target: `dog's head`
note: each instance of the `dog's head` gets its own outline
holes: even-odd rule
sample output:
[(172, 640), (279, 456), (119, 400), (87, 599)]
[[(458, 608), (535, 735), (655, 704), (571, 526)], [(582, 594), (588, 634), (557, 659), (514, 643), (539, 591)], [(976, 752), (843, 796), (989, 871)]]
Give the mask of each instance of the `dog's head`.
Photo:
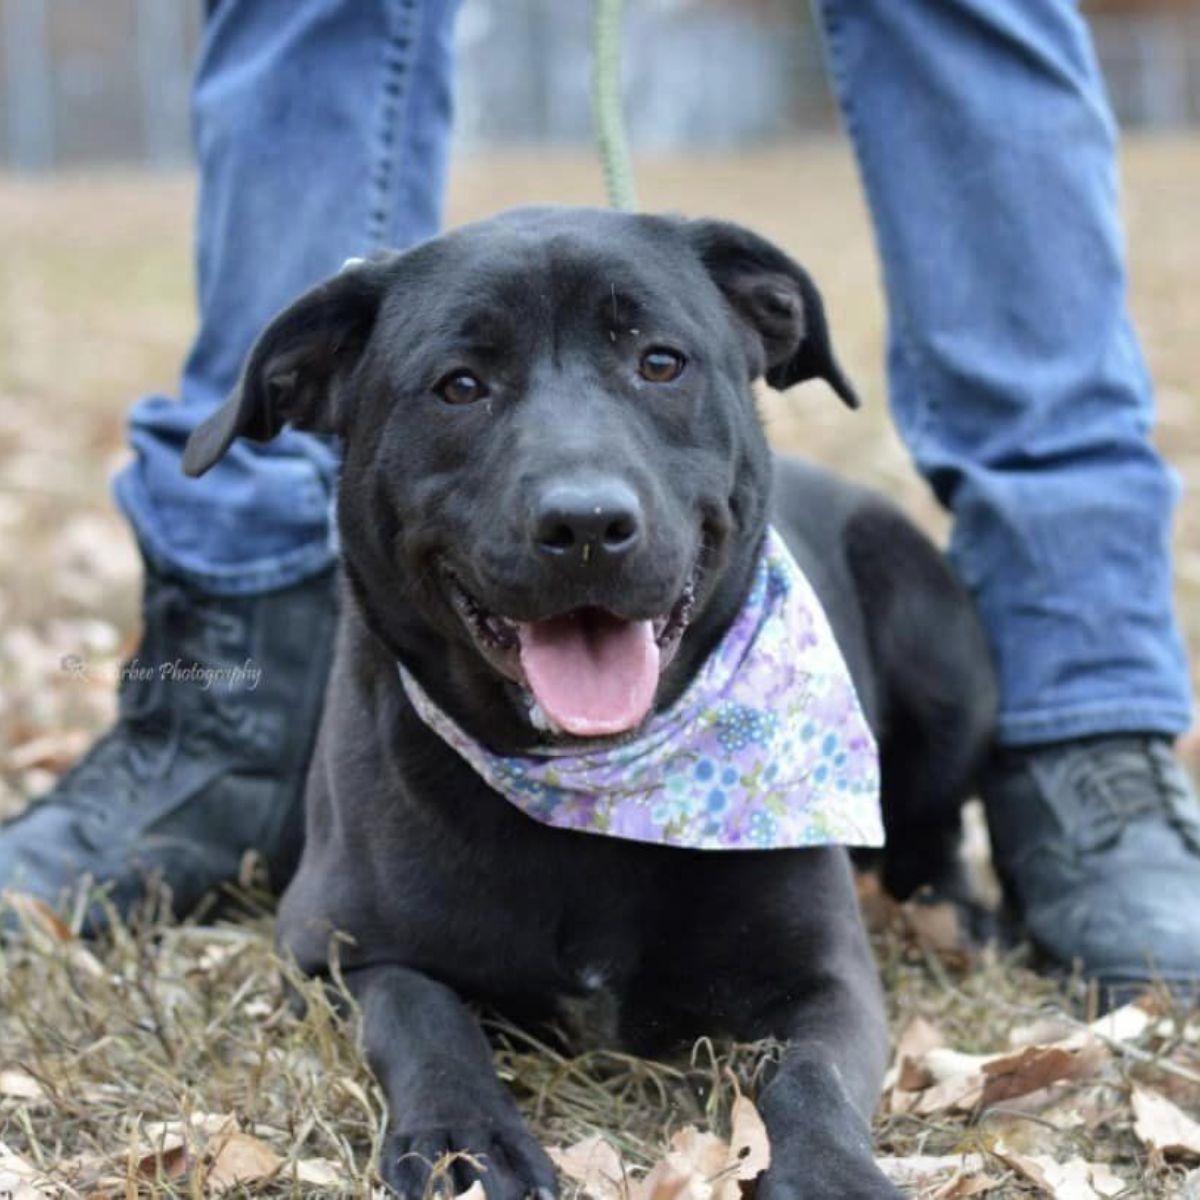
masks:
[(819, 376), (853, 407), (858, 401), (834, 359), (819, 296), (805, 271), (771, 244), (735, 224), (580, 209), (517, 210), (400, 252), (351, 265), (279, 314), (254, 345), (235, 393), (189, 440), (183, 465), (194, 476), (211, 468), (236, 437), (269, 440), (285, 425), (341, 436), (345, 455), (337, 506), (345, 566), (368, 626), (469, 729), (500, 745), (530, 742), (530, 722), (558, 736), (601, 737), (623, 733), (678, 694), (742, 601), (766, 522), (770, 460), (749, 384), (760, 375), (778, 389)]

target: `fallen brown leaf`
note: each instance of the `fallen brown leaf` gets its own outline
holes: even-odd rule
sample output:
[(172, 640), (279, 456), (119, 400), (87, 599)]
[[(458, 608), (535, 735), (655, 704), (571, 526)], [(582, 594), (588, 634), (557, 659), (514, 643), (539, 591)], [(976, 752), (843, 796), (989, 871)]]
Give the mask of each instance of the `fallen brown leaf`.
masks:
[(239, 1136), (233, 1114), (191, 1113), (187, 1120), (156, 1121), (144, 1122), (135, 1131), (126, 1148), (114, 1154), (84, 1157), (73, 1162), (73, 1175), (85, 1186), (89, 1200), (124, 1200), (125, 1196), (137, 1194), (138, 1182), (180, 1181), (186, 1177), (199, 1165), (198, 1182), (206, 1183), (217, 1169), (217, 1181), (209, 1190), (216, 1191), (227, 1185), (220, 1182), (224, 1166), (218, 1167), (222, 1149), (227, 1141)]
[(966, 1076), (982, 1076), (988, 1063), (1005, 1056), (1001, 1055), (981, 1055), (965, 1053), (945, 1046), (938, 1046), (930, 1050), (924, 1057), (922, 1064), (934, 1082), (938, 1083)]
[(140, 1194), (139, 1185), (178, 1181), (187, 1175), (194, 1161), (183, 1134), (161, 1130), (157, 1137), (147, 1138), (142, 1129), (124, 1149), (106, 1154), (85, 1154), (60, 1162), (58, 1168), (62, 1174), (70, 1178), (76, 1193), (86, 1196), (88, 1200), (126, 1200), (127, 1196)]
[(70, 941), (73, 935), (70, 929), (49, 904), (37, 897), (27, 893), (6, 889), (0, 893), (0, 901), (8, 905), (32, 928), (49, 936), (59, 942)]
[(41, 938), (56, 946), (65, 946), (67, 955), (73, 966), (97, 979), (104, 976), (104, 969), (94, 952), (71, 932), (69, 927), (52, 907), (43, 900), (30, 894), (11, 890), (0, 891), (0, 905), (6, 905), (16, 912), (32, 936)]
[(735, 1097), (731, 1112), (731, 1142), (689, 1125), (673, 1133), (665, 1157), (640, 1178), (632, 1177), (617, 1150), (600, 1136), (590, 1137), (569, 1147), (548, 1147), (549, 1156), (562, 1173), (580, 1185), (580, 1191), (590, 1200), (741, 1200), (741, 1184), (756, 1179), (770, 1164), (770, 1151), (765, 1127), (752, 1101), (740, 1094)]
[(1078, 1158), (1061, 1162), (1048, 1155), (1027, 1155), (1016, 1152), (1002, 1142), (996, 1142), (993, 1152), (1017, 1173), (1040, 1188), (1054, 1200), (1104, 1200), (1109, 1197), (1114, 1197), (1127, 1190), (1125, 1182), (1118, 1177), (1104, 1164), (1090, 1163)]
[(652, 1169), (635, 1190), (635, 1200), (741, 1200), (741, 1182), (753, 1180), (766, 1168), (770, 1160), (765, 1129), (751, 1101), (739, 1096), (735, 1103), (735, 1140), (733, 1148), (715, 1134), (687, 1127), (674, 1134), (664, 1161)]
[(875, 934), (893, 933), (907, 943), (912, 957), (918, 958), (931, 953), (955, 970), (970, 965), (971, 950), (962, 930), (958, 912), (955, 906), (947, 902), (925, 902), (919, 899), (899, 902), (886, 893), (877, 877), (871, 873), (862, 873), (856, 876), (856, 888), (861, 915), (868, 931)]
[(984, 1078), (981, 1074), (951, 1078), (935, 1084), (924, 1091), (913, 1093), (914, 1101), (904, 1111), (923, 1116), (931, 1116), (945, 1112), (967, 1113), (972, 1111), (978, 1106), (984, 1084)]
[(958, 958), (965, 955), (966, 948), (956, 907), (948, 902), (929, 903), (909, 902), (902, 906), (904, 917), (915, 941), (922, 948), (946, 958)]
[(42, 1179), (41, 1173), (28, 1161), (13, 1151), (4, 1143), (0, 1141), (0, 1194), (11, 1200), (49, 1200), (50, 1193), (39, 1186)]
[(733, 1103), (731, 1113), (731, 1131), (728, 1158), (729, 1164), (736, 1167), (736, 1179), (744, 1181), (753, 1180), (769, 1167), (771, 1159), (768, 1135), (764, 1124), (754, 1104), (746, 1096), (738, 1095)]
[[(343, 1166), (328, 1159), (314, 1158), (297, 1161), (288, 1171), (289, 1175), (293, 1174), (298, 1182), (321, 1188), (335, 1188), (340, 1185), (345, 1186), (350, 1183), (346, 1176)], [(457, 1200), (469, 1197), (473, 1200), (483, 1200), (483, 1190), (481, 1182), (477, 1181), (465, 1192)], [(480, 1189), (477, 1196), (474, 1189)]]
[[(157, 1182), (161, 1180), (172, 1181), (184, 1178), (189, 1172), (194, 1162), (191, 1150), (183, 1137), (166, 1139), (153, 1151), (134, 1158), (129, 1174), (139, 1180)], [(119, 1190), (108, 1194), (115, 1196), (128, 1194), (128, 1187), (122, 1185)]]
[(280, 1156), (258, 1138), (244, 1132), (233, 1132), (217, 1138), (213, 1155), (204, 1180), (206, 1190), (219, 1192), (237, 1184), (251, 1184), (270, 1178), (278, 1172), (283, 1162)]
[(930, 1051), (944, 1045), (944, 1035), (938, 1027), (923, 1017), (918, 1016), (909, 1021), (897, 1039), (893, 1061), (884, 1080), (885, 1107), (891, 1112), (891, 1091), (909, 1092), (919, 1090), (933, 1081), (921, 1065), (924, 1058)]
[(1143, 1035), (1162, 1014), (1154, 998), (1148, 995), (1110, 1012), (1081, 1029), (1059, 1043), (1065, 1047), (1079, 1046), (1095, 1039), (1118, 1044), (1135, 1040)]
[(946, 1111), (968, 1112), (976, 1107), (982, 1094), (985, 1081), (983, 1066), (989, 1060), (984, 1056), (966, 1054), (944, 1047), (935, 1047), (926, 1054), (919, 1064), (914, 1062), (906, 1078), (912, 1083), (920, 1082), (923, 1076), (927, 1086), (912, 1091), (894, 1099), (893, 1104), (897, 1111), (911, 1112), (918, 1115), (931, 1115)]
[(939, 1027), (923, 1017), (918, 1016), (910, 1020), (897, 1040), (896, 1049), (896, 1062), (906, 1057), (913, 1058), (922, 1057), (931, 1051), (945, 1045), (945, 1035)]
[(1010, 1046), (1016, 1049), (1031, 1045), (1044, 1045), (1055, 1044), (1069, 1038), (1075, 1031), (1075, 1027), (1061, 1014), (1050, 1014), (1036, 1017), (1028, 1023), (1013, 1026), (1008, 1033), (1008, 1041)]
[(964, 1174), (952, 1178), (946, 1185), (930, 1193), (929, 1200), (967, 1200), (971, 1197), (981, 1195), (998, 1187), (1000, 1182), (984, 1174)]
[(39, 1081), (24, 1071), (16, 1068), (0, 1069), (0, 1097), (31, 1101), (39, 1101), (47, 1099), (47, 1093)]
[(933, 1027), (911, 1026), (905, 1031), (911, 1046), (925, 1048), (909, 1055), (898, 1046), (897, 1060), (888, 1076), (892, 1087), (885, 1094), (885, 1111), (910, 1113), (921, 1116), (968, 1112), (1039, 1093), (1059, 1082), (1088, 1079), (1100, 1072), (1109, 1060), (1107, 1046), (1137, 1037), (1146, 1031), (1155, 1017), (1151, 1004), (1141, 1000), (1077, 1030), (1060, 1041), (992, 1055), (966, 1054), (940, 1044)]
[(598, 1134), (568, 1147), (548, 1147), (547, 1153), (557, 1168), (570, 1179), (579, 1184), (582, 1194), (592, 1200), (625, 1200), (628, 1194), (629, 1180), (621, 1157), (615, 1148)]
[(671, 1197), (689, 1200), (735, 1200), (740, 1194), (738, 1183), (729, 1167), (729, 1147), (717, 1135), (688, 1126), (672, 1135), (666, 1158), (647, 1175), (639, 1192), (639, 1200), (667, 1200)]
[(943, 1155), (882, 1156), (876, 1161), (880, 1169), (896, 1186), (912, 1190), (916, 1196), (929, 1196), (938, 1200), (957, 1200), (984, 1192), (996, 1184), (983, 1173), (986, 1163), (983, 1155), (978, 1153)]
[(1086, 1045), (1075, 1049), (1065, 1049), (1060, 1046), (1030, 1046), (1014, 1054), (990, 1060), (981, 1067), (985, 1078), (980, 1104), (985, 1107), (1040, 1090), (1059, 1081), (1086, 1078), (1096, 1073), (1108, 1060), (1108, 1052), (1100, 1045)]
[(1165, 1155), (1200, 1157), (1200, 1125), (1169, 1100), (1144, 1088), (1134, 1087), (1132, 1095), (1132, 1103), (1135, 1119), (1133, 1132), (1144, 1145)]

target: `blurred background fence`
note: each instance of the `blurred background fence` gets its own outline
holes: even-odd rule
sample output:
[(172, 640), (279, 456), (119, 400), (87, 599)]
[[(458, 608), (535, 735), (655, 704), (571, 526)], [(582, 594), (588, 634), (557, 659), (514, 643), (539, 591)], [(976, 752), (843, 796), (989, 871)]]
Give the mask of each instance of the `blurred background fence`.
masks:
[[(202, 25), (201, 0), (0, 0), (0, 167), (35, 170), (91, 165), (177, 166), (189, 158), (188, 87)], [(786, 139), (832, 126), (836, 116), (823, 71), (819, 39), (805, 0), (627, 0), (624, 85), (631, 136), (641, 150), (730, 149)], [(590, 0), (465, 0), (458, 28), (459, 53), (457, 134), (460, 146), (538, 144), (575, 145), (590, 139), (587, 81), (590, 64)], [(1168, 129), (1200, 126), (1200, 0), (1094, 0), (1086, 4), (1117, 116), (1129, 127)]]

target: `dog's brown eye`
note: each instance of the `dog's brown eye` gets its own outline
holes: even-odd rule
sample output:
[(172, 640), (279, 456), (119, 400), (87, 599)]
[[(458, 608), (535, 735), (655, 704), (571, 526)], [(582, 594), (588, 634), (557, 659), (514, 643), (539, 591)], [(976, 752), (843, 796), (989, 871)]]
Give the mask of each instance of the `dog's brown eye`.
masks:
[(666, 383), (678, 378), (684, 368), (686, 361), (683, 355), (673, 350), (657, 347), (647, 351), (642, 355), (639, 366), (639, 372), (643, 378), (652, 383)]
[(487, 386), (471, 373), (466, 371), (456, 371), (442, 379), (433, 390), (447, 403), (458, 405), (471, 404), (486, 397), (489, 393)]

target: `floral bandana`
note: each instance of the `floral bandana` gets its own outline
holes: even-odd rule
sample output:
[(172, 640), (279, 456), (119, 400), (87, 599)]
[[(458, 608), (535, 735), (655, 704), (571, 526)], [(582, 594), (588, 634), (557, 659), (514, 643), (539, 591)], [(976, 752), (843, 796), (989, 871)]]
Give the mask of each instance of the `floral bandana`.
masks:
[(466, 735), (401, 666), (402, 683), (420, 718), (469, 763), (489, 785), (532, 818), (560, 828), (691, 849), (776, 849), (834, 844), (882, 846), (884, 838), (879, 799), (879, 769), (876, 748), (845, 663), (817, 597), (779, 534), (770, 528), (751, 588), (738, 615), (680, 699), (668, 710), (654, 714), (626, 739), (538, 749), (516, 756), (495, 755)]

